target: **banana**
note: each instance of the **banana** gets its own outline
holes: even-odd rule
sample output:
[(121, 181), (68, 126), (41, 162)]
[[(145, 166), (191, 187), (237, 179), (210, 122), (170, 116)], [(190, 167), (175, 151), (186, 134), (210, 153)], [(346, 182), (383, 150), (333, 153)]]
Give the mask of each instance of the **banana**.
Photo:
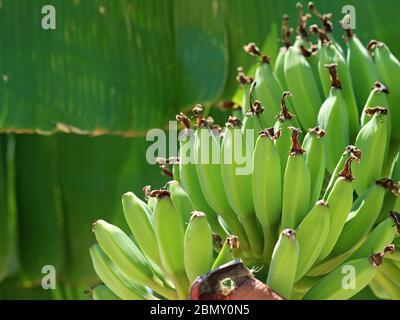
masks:
[(263, 229), (264, 235), (264, 257), (267, 261), (276, 239), (274, 239), (273, 230), (278, 228), (281, 216), (281, 202), (282, 196), (281, 167), (280, 156), (273, 142), (279, 138), (281, 130), (275, 133), (273, 128), (262, 130), (257, 140), (253, 157), (253, 169), (252, 184), (254, 209), (258, 219)]
[(278, 54), (275, 61), (274, 72), (281, 85), (284, 90), (288, 90), (286, 81), (284, 73), (284, 63), (285, 57), (287, 50), (291, 45), (290, 38), (293, 30), (289, 26), (289, 16), (284, 14), (282, 18), (281, 35), (281, 41), (283, 45), (279, 50)]
[(230, 206), (223, 187), (223, 183), (221, 175), (220, 152), (220, 143), (209, 128), (209, 124), (205, 118), (197, 117), (198, 127), (195, 134), (194, 149), (196, 165), (196, 169), (202, 192), (210, 207), (222, 217), (231, 233), (239, 236), (242, 249), (247, 250), (249, 247), (248, 240), (243, 228), (237, 217)]
[[(389, 217), (383, 221), (372, 230), (365, 241), (362, 244), (351, 256), (350, 259), (356, 259), (361, 258), (367, 256), (371, 252), (379, 252), (383, 251), (385, 247), (390, 245), (397, 234), (400, 234), (400, 214), (396, 212), (392, 211)], [(390, 259), (392, 255), (388, 255), (388, 259)]]
[[(380, 273), (386, 274), (385, 275), (389, 278), (390, 278), (395, 285), (400, 289), (400, 274), (398, 266), (395, 263), (395, 262), (388, 259), (386, 259), (385, 263), (382, 267), (380, 271)], [(400, 299), (399, 295), (396, 299), (398, 300)]]
[[(379, 267), (383, 262), (385, 252), (380, 253), (375, 253), (370, 256), (348, 261), (341, 265), (324, 277), (314, 286), (308, 292), (304, 297), (304, 300), (346, 300), (350, 298), (367, 286), (372, 281), (376, 275)], [(352, 274), (356, 278), (352, 279)], [(347, 276), (346, 273), (350, 273)], [(349, 281), (346, 278), (348, 277)]]
[(226, 124), (223, 136), (221, 151), (221, 176), (226, 196), (230, 206), (238, 216), (243, 226), (248, 238), (250, 246), (254, 255), (257, 257), (262, 257), (263, 241), (262, 234), (259, 228), (256, 217), (254, 213), (252, 189), (252, 160), (250, 150), (242, 134), (241, 127), (241, 120), (231, 116)]
[[(320, 19), (323, 29), (324, 33), (328, 36), (334, 47), (342, 56), (344, 54), (343, 49), (334, 37), (333, 32), (333, 24), (331, 20), (332, 18), (332, 13), (322, 14), (316, 9), (314, 2), (308, 2), (308, 7), (314, 16), (315, 16), (319, 19)], [(320, 40), (318, 43), (319, 47), (321, 48), (324, 42)]]
[(386, 144), (386, 151), (384, 163), (386, 163), (388, 159), (389, 153), (390, 142), (391, 132), (391, 120), (392, 116), (388, 105), (388, 101), (387, 97), (389, 93), (389, 91), (385, 85), (378, 81), (376, 81), (365, 104), (361, 117), (361, 125), (364, 126), (372, 119), (368, 113), (371, 108), (375, 108), (381, 106), (387, 109), (386, 122), (386, 131), (387, 129), (386, 137), (387, 135)]
[(388, 274), (384, 270), (385, 266), (387, 269), (386, 263), (385, 261), (385, 263), (376, 275), (374, 279), (374, 281), (379, 283), (379, 284), (385, 291), (389, 296), (391, 300), (400, 300), (400, 284), (396, 283), (396, 275), (398, 275), (399, 271), (399, 270), (395, 268), (396, 273), (394, 275), (390, 274)]
[(240, 245), (239, 240), (237, 236), (232, 235), (232, 236), (227, 237), (223, 244), (223, 245), (210, 270), (214, 270), (219, 267), (238, 257), (238, 250)]
[(296, 232), (300, 250), (300, 254), (298, 260), (295, 281), (297, 281), (303, 277), (311, 268), (318, 258), (324, 245), (329, 233), (329, 207), (327, 202), (320, 199), (305, 217), (299, 226)]
[(353, 171), (357, 178), (355, 181), (355, 190), (359, 196), (368, 189), (370, 185), (372, 185), (374, 181), (380, 179), (382, 173), (384, 160), (387, 154), (386, 142), (388, 138), (387, 135), (387, 118), (386, 120), (387, 109), (382, 107), (368, 108), (364, 111), (369, 115), (372, 115), (372, 119), (362, 127), (356, 139), (355, 144), (356, 147), (362, 150), (363, 156), (363, 160), (354, 164)]
[(333, 256), (339, 255), (349, 250), (359, 242), (370, 230), (374, 224), (381, 210), (386, 190), (390, 190), (393, 189), (393, 182), (389, 179), (380, 179), (374, 184), (363, 194), (357, 199), (353, 206), (352, 210), (349, 214), (346, 222), (332, 252)]
[(319, 80), (319, 64), (320, 56), (319, 58), (320, 53), (317, 45), (313, 44), (311, 44), (308, 50), (307, 48), (306, 48), (302, 45), (300, 45), (300, 49), (303, 55), (304, 56), (311, 67), (320, 95), (320, 97), (325, 97), (325, 96), (321, 82)]
[(325, 191), (323, 198), (326, 199), (335, 183), (338, 175), (340, 171), (341, 171), (349, 157), (353, 157), (356, 161), (360, 161), (362, 155), (361, 150), (352, 145), (347, 145), (346, 148), (336, 166), (334, 171), (331, 176)]
[[(250, 91), (250, 107), (248, 111), (245, 115), (243, 122), (242, 131), (248, 145), (254, 145), (255, 142), (258, 136), (258, 133), (262, 130), (263, 126), (261, 120), (261, 114), (263, 113), (264, 109), (261, 104), (259, 100), (253, 101), (253, 97)], [(248, 150), (252, 153), (253, 149)]]
[(213, 253), (213, 240), (212, 231), (205, 214), (201, 212), (195, 211), (191, 214), (191, 218), (185, 233), (184, 244), (184, 260), (186, 273), (188, 276), (189, 282), (192, 283), (199, 276), (209, 271), (212, 265)]
[(322, 102), (318, 86), (314, 77), (313, 71), (310, 65), (299, 48), (294, 45), (287, 49), (287, 52), (285, 56), (284, 69), (285, 77), (289, 91), (292, 93), (293, 108), (296, 115), (302, 128), (310, 128), (315, 126), (319, 108)]
[[(347, 45), (347, 62), (352, 78), (352, 82), (359, 110), (360, 113), (363, 109), (361, 109), (368, 97), (370, 89), (378, 78), (375, 65), (367, 50), (362, 43), (349, 27), (343, 30), (346, 32), (345, 41)], [(350, 18), (349, 16), (345, 16), (342, 21), (343, 22), (342, 27)]]
[[(218, 217), (214, 210), (210, 207), (203, 194), (198, 176), (197, 177), (196, 165), (194, 162), (194, 132), (191, 128), (191, 124), (189, 118), (181, 112), (180, 114), (176, 116), (177, 121), (181, 122), (185, 127), (179, 137), (180, 146), (179, 151), (179, 170), (180, 182), (182, 186), (188, 194), (192, 201), (194, 209), (207, 213), (207, 218), (213, 230), (222, 237), (226, 237), (226, 232), (219, 222)], [(149, 198), (155, 200), (155, 198)]]
[(322, 105), (318, 115), (318, 125), (328, 133), (324, 140), (326, 167), (328, 172), (332, 174), (339, 159), (341, 151), (349, 142), (349, 125), (347, 107), (342, 94), (340, 81), (337, 77), (336, 64), (325, 65), (329, 72), (332, 82), (328, 97), (327, 98)]
[(273, 251), (271, 262), (268, 273), (267, 282), (266, 280), (267, 285), (271, 287), (273, 291), (285, 298), (290, 298), (294, 284), (299, 256), (300, 254), (299, 244), (294, 230), (290, 229), (284, 229), (281, 233)]
[(162, 283), (154, 274), (146, 258), (132, 241), (122, 230), (115, 226), (110, 224), (103, 220), (97, 220), (93, 225), (93, 229), (98, 243), (100, 247), (118, 269), (128, 277), (136, 282), (152, 289), (162, 295), (170, 299), (176, 298), (175, 292), (172, 290), (164, 287)]
[(347, 109), (349, 124), (349, 129), (351, 141), (354, 141), (359, 129), (359, 114), (351, 79), (350, 72), (344, 57), (337, 49), (336, 47), (328, 37), (326, 32), (320, 29), (315, 25), (311, 25), (311, 31), (319, 35), (321, 46), (319, 53), (318, 72), (320, 81), (322, 85), (324, 94), (327, 98), (331, 89), (332, 81), (329, 72), (326, 72), (326, 65), (336, 64), (337, 79), (340, 79), (341, 90)]
[(98, 276), (112, 292), (116, 295), (121, 299), (126, 300), (140, 300), (147, 299), (149, 295), (145, 287), (127, 279), (127, 278), (111, 261), (101, 249), (99, 245), (95, 244), (90, 249), (90, 254), (95, 271)]
[[(387, 87), (385, 85), (378, 81), (376, 81), (371, 89), (370, 93), (367, 100), (366, 100), (363, 111), (361, 115), (361, 125), (364, 126), (367, 122), (371, 120), (371, 117), (368, 116), (366, 112), (369, 108), (374, 108), (378, 106), (384, 106), (386, 109), (388, 105), (388, 99), (389, 91)], [(390, 137), (390, 132), (389, 135)]]
[(260, 63), (257, 67), (255, 75), (255, 79), (254, 94), (256, 99), (262, 103), (260, 104), (266, 107), (261, 115), (261, 121), (264, 127), (270, 127), (274, 125), (274, 117), (279, 111), (279, 105), (281, 94), (283, 91), (281, 84), (273, 72), (270, 62), (270, 58), (267, 56), (262, 54), (257, 46), (253, 43), (250, 43), (243, 47), (246, 52), (260, 59)]
[(292, 94), (286, 90), (282, 95), (281, 100), (281, 112), (277, 115), (277, 120), (274, 127), (274, 132), (280, 132), (280, 138), (274, 141), (276, 149), (277, 149), (280, 157), (281, 165), (281, 176), (283, 180), (287, 162), (291, 147), (291, 135), (289, 127), (295, 126), (295, 122), (294, 115), (289, 112), (286, 101), (286, 98)]
[(282, 200), (282, 220), (281, 229), (292, 228), (296, 228), (302, 220), (310, 208), (310, 202), (311, 180), (310, 173), (303, 155), (305, 151), (301, 147), (299, 141), (299, 136), (301, 132), (298, 128), (291, 127), (289, 128), (292, 132), (292, 145), (290, 154), (288, 159), (284, 176)]
[(320, 195), (325, 173), (325, 158), (324, 147), (322, 139), (325, 135), (325, 131), (318, 127), (314, 127), (316, 128), (309, 129), (303, 141), (302, 148), (306, 151), (305, 155), (306, 161), (307, 166), (309, 170), (312, 183), (311, 187), (310, 204), (314, 204), (316, 202)]
[[(400, 80), (400, 61), (395, 57), (384, 43), (375, 40), (371, 40), (367, 47), (371, 53), (372, 53), (378, 75), (378, 79), (388, 85), (391, 90), (390, 94), (388, 96), (388, 104), (391, 114), (392, 128), (400, 128), (400, 111), (399, 107), (400, 101), (400, 94), (397, 88)], [(400, 140), (400, 135), (399, 130), (393, 130), (393, 138), (398, 141)]]
[(179, 183), (179, 182), (173, 180), (168, 182), (167, 188), (171, 195), (171, 200), (174, 206), (180, 214), (183, 224), (185, 228), (189, 221), (191, 216), (191, 213), (194, 209), (192, 201), (189, 196)]
[(352, 185), (353, 177), (351, 171), (351, 163), (356, 159), (350, 156), (346, 161), (344, 168), (340, 173), (326, 200), (328, 201), (329, 205), (330, 218), (329, 225), (329, 233), (319, 257), (321, 261), (329, 255), (336, 243), (337, 239), (338, 239), (346, 221), (347, 216), (351, 209), (353, 201), (353, 183)]
[(122, 204), (125, 218), (132, 233), (140, 248), (144, 255), (157, 265), (160, 267), (162, 266), (156, 238), (152, 221), (152, 214), (149, 207), (132, 192), (127, 192), (122, 197)]
[(114, 292), (105, 285), (101, 284), (102, 285), (97, 285), (93, 288), (91, 290), (91, 296), (93, 300), (121, 300)]
[(152, 193), (157, 199), (154, 215), (155, 232), (162, 262), (164, 269), (170, 277), (176, 288), (180, 299), (186, 299), (188, 293), (189, 285), (185, 269), (184, 256), (184, 235), (185, 231), (182, 223), (182, 219), (180, 214), (174, 206), (171, 199), (171, 193), (166, 190), (155, 190)]

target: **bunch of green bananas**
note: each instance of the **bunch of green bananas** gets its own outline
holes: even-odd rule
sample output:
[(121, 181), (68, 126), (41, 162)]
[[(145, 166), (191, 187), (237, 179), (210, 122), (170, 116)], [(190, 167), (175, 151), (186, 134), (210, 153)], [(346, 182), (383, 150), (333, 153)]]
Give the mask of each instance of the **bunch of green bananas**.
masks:
[[(184, 127), (180, 138), (179, 161), (172, 166), (173, 179), (164, 190), (146, 191), (147, 203), (132, 193), (123, 195), (123, 209), (133, 235), (127, 235), (120, 229), (100, 219), (93, 225), (97, 243), (90, 250), (95, 270), (105, 286), (93, 289), (93, 296), (126, 299), (184, 299), (188, 297), (190, 286), (197, 277), (235, 258), (239, 258), (249, 267), (262, 270), (255, 275), (285, 299), (348, 299), (367, 294), (373, 298), (400, 299), (400, 267), (398, 254), (400, 226), (400, 144), (399, 124), (400, 114), (400, 63), (385, 44), (373, 39), (366, 48), (350, 29), (345, 29), (347, 52), (333, 39), (331, 15), (318, 13), (313, 3), (309, 3), (310, 11), (321, 20), (321, 27), (314, 25), (307, 29), (308, 14), (304, 14), (300, 3), (296, 41), (291, 43), (288, 16), (284, 16), (282, 27), (283, 43), (273, 69), (269, 57), (262, 54), (254, 42), (245, 46), (245, 51), (259, 59), (254, 79), (245, 75), (241, 67), (237, 78), (243, 89), (242, 113), (234, 112), (222, 130), (212, 119), (204, 115), (201, 105), (194, 106), (191, 118), (181, 112), (176, 118)], [(308, 30), (318, 36), (318, 44), (312, 44)]]

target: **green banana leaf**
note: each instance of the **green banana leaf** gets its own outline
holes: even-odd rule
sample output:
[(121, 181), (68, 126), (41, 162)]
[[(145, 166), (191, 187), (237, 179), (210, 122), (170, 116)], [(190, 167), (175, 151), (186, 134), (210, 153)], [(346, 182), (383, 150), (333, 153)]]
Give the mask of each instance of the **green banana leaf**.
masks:
[(0, 282), (7, 276), (16, 272), (18, 268), (17, 249), (17, 214), (15, 190), (15, 135), (4, 136), (6, 135), (0, 135)]
[[(235, 80), (236, 66), (243, 65), (247, 70), (255, 60), (243, 53), (242, 46), (252, 40), (261, 46), (268, 38), (267, 54), (275, 56), (278, 47), (279, 27), (282, 14), (288, 12), (292, 18), (292, 26), (296, 20), (295, 0), (274, 1), (260, 0), (212, 0), (196, 1), (174, 0), (93, 0), (89, 1), (67, 0), (55, 0), (50, 3), (56, 8), (56, 30), (44, 30), (41, 26), (43, 6), (49, 3), (44, 0), (2, 0), (0, 8), (0, 129), (7, 132), (52, 132), (56, 130), (84, 133), (110, 133), (130, 135), (137, 135), (152, 127), (164, 126), (177, 112), (198, 102), (212, 104), (219, 100), (231, 98), (237, 86)], [(338, 22), (343, 15), (342, 8), (346, 5), (353, 5), (356, 13), (356, 32), (365, 43), (373, 36), (387, 43), (395, 54), (399, 54), (396, 31), (400, 25), (396, 16), (400, 5), (397, 0), (387, 0), (379, 2), (356, 0), (341, 0), (335, 1), (321, 0), (316, 4), (321, 12), (332, 12), (334, 16), (336, 38), (341, 38), (341, 30)], [(317, 22), (315, 16), (311, 22)]]

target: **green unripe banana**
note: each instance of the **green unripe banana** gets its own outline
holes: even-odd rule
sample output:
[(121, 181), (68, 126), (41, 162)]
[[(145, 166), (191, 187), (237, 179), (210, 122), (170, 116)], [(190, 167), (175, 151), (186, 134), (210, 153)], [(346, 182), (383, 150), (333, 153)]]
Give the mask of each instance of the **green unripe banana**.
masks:
[(387, 137), (386, 142), (386, 146), (385, 163), (387, 162), (387, 158), (390, 145), (391, 130), (391, 120), (392, 116), (391, 111), (392, 109), (389, 108), (388, 101), (387, 97), (389, 93), (389, 91), (385, 85), (378, 81), (376, 81), (371, 91), (363, 110), (361, 117), (361, 125), (364, 126), (371, 120), (371, 116), (367, 114), (372, 109), (377, 107), (382, 106), (388, 110), (386, 117), (387, 118), (386, 123)]
[(391, 264), (385, 262), (377, 273), (375, 279), (374, 277), (374, 282), (378, 282), (381, 287), (382, 287), (389, 296), (391, 300), (400, 300), (400, 288), (399, 269)]
[(354, 204), (352, 210), (349, 214), (346, 222), (332, 252), (334, 256), (342, 254), (349, 250), (359, 242), (370, 230), (374, 224), (376, 219), (380, 213), (385, 195), (387, 189), (393, 189), (393, 182), (389, 179), (381, 179), (369, 188), (365, 193), (360, 196)]
[(349, 157), (353, 157), (356, 161), (360, 161), (362, 155), (361, 150), (352, 145), (348, 145), (343, 153), (335, 168), (334, 172), (332, 174), (328, 184), (325, 191), (323, 198), (326, 199), (331, 191), (336, 181), (337, 177), (340, 172), (344, 167), (346, 162), (349, 158)]
[(276, 149), (277, 149), (280, 157), (281, 163), (281, 176), (283, 181), (285, 171), (288, 158), (291, 148), (291, 133), (289, 127), (295, 126), (294, 115), (290, 113), (287, 107), (286, 100), (287, 96), (291, 96), (290, 92), (287, 91), (282, 94), (281, 101), (281, 112), (277, 115), (277, 120), (274, 127), (274, 132), (281, 132), (280, 137), (274, 141)]
[(142, 300), (149, 295), (146, 288), (132, 281), (129, 281), (126, 277), (111, 261), (101, 249), (97, 244), (90, 247), (90, 254), (95, 271), (98, 276), (108, 287), (115, 294), (121, 299), (126, 300)]
[(341, 150), (347, 146), (349, 142), (349, 124), (347, 106), (342, 94), (341, 83), (337, 77), (336, 68), (336, 64), (324, 65), (329, 71), (332, 82), (328, 97), (323, 103), (318, 115), (318, 125), (328, 133), (324, 140), (326, 167), (329, 173), (333, 172), (337, 163), (340, 158)]
[(271, 262), (266, 283), (276, 292), (284, 298), (289, 298), (291, 295), (295, 279), (298, 259), (300, 253), (299, 244), (294, 230), (288, 229), (284, 229), (281, 233), (273, 251)]
[(319, 73), (318, 66), (320, 58), (319, 57), (319, 50), (317, 45), (313, 44), (311, 44), (308, 50), (307, 48), (306, 48), (302, 45), (300, 45), (300, 49), (303, 55), (304, 56), (311, 67), (317, 86), (320, 96), (323, 97), (325, 96), (323, 90), (321, 82), (317, 80), (319, 80)]
[(361, 125), (364, 126), (367, 122), (371, 120), (371, 117), (367, 115), (366, 110), (372, 108), (374, 108), (380, 106), (387, 108), (388, 104), (388, 100), (387, 97), (389, 93), (388, 89), (385, 85), (378, 81), (376, 81), (371, 89), (370, 93), (366, 102), (364, 106), (363, 111), (361, 115)]
[(325, 158), (324, 147), (322, 139), (325, 135), (325, 131), (318, 127), (314, 127), (316, 128), (309, 129), (303, 141), (302, 148), (306, 151), (305, 155), (306, 159), (306, 163), (309, 170), (312, 183), (311, 187), (310, 204), (314, 204), (320, 196), (322, 185), (324, 180), (325, 170)]
[(270, 64), (270, 58), (267, 56), (262, 54), (257, 46), (253, 43), (249, 43), (244, 47), (245, 51), (252, 55), (261, 59), (260, 63), (257, 67), (255, 75), (255, 79), (254, 94), (256, 99), (260, 101), (262, 105), (267, 107), (261, 115), (263, 127), (269, 127), (273, 126), (275, 121), (274, 118), (279, 111), (279, 105), (281, 94), (283, 91), (282, 87), (275, 75)]
[(318, 111), (322, 102), (316, 81), (311, 67), (302, 53), (300, 49), (293, 46), (288, 49), (288, 50), (285, 56), (284, 69), (286, 82), (289, 90), (292, 94), (293, 107), (300, 123), (303, 128), (310, 128), (315, 126)]
[(226, 196), (230, 206), (239, 217), (242, 224), (247, 235), (248, 240), (253, 253), (256, 257), (261, 257), (262, 253), (263, 243), (262, 235), (258, 225), (256, 217), (254, 212), (252, 190), (252, 160), (250, 151), (242, 134), (241, 127), (241, 121), (233, 117), (229, 117), (223, 136), (221, 151), (221, 176)]
[(188, 295), (188, 291), (189, 285), (185, 269), (184, 256), (184, 235), (185, 231), (182, 223), (182, 219), (180, 214), (174, 206), (171, 200), (171, 195), (169, 191), (165, 190), (154, 190), (151, 195), (157, 197), (157, 201), (154, 214), (154, 218), (155, 232), (162, 262), (164, 269), (171, 278), (178, 292), (179, 297), (185, 299)]
[(297, 236), (299, 244), (300, 252), (297, 264), (296, 278), (294, 279), (297, 281), (303, 277), (311, 268), (318, 258), (324, 245), (329, 233), (329, 212), (328, 203), (323, 200), (317, 202), (315, 206), (311, 210), (302, 221), (297, 230)]
[(281, 229), (296, 228), (302, 220), (310, 208), (310, 202), (311, 180), (310, 173), (303, 155), (305, 151), (301, 147), (299, 141), (300, 129), (292, 127), (289, 128), (292, 130), (292, 145), (286, 167), (284, 178), (282, 199), (282, 220)]
[[(226, 232), (219, 222), (218, 217), (214, 210), (210, 207), (203, 194), (198, 176), (197, 177), (196, 165), (194, 162), (194, 132), (191, 128), (191, 124), (189, 118), (182, 113), (176, 116), (177, 121), (180, 121), (185, 127), (179, 138), (180, 144), (179, 155), (180, 163), (179, 161), (180, 181), (182, 186), (188, 194), (192, 201), (194, 209), (207, 213), (207, 218), (213, 230), (222, 237), (226, 237)], [(156, 198), (149, 198), (152, 199)]]
[(242, 225), (230, 206), (223, 187), (223, 183), (221, 175), (220, 146), (219, 142), (210, 129), (206, 119), (198, 118), (198, 124), (200, 126), (196, 129), (194, 147), (197, 174), (200, 182), (201, 188), (205, 198), (214, 211), (218, 213), (222, 217), (231, 233), (239, 236), (242, 249), (247, 250), (249, 247), (248, 240)]
[[(352, 78), (352, 82), (359, 110), (360, 113), (363, 110), (361, 109), (368, 97), (370, 88), (373, 86), (374, 82), (378, 80), (377, 77), (376, 68), (373, 61), (368, 52), (356, 35), (352, 31), (350, 28), (345, 29), (346, 35), (345, 39), (347, 46), (347, 62)], [(346, 16), (342, 21), (346, 21), (350, 17)]]
[[(256, 141), (258, 134), (263, 128), (261, 121), (260, 116), (263, 112), (264, 109), (259, 101), (255, 101), (251, 106), (249, 110), (246, 114), (243, 122), (242, 131), (247, 143), (250, 145)], [(254, 150), (250, 149), (250, 153)]]
[[(384, 248), (390, 245), (397, 234), (400, 234), (400, 214), (392, 211), (389, 218), (388, 218), (383, 221), (373, 229), (367, 238), (357, 250), (351, 255), (350, 259), (355, 259), (367, 256), (371, 252), (383, 252)], [(391, 254), (387, 257), (390, 258)]]
[(347, 216), (351, 209), (353, 201), (353, 188), (352, 184), (353, 178), (351, 171), (351, 163), (356, 158), (350, 157), (346, 162), (344, 168), (341, 172), (327, 198), (330, 207), (329, 210), (330, 213), (329, 230), (328, 236), (318, 259), (322, 260), (329, 255), (336, 243), (337, 239), (338, 239), (346, 221)]
[(190, 197), (178, 182), (173, 180), (167, 183), (167, 187), (169, 192), (171, 196), (171, 200), (174, 206), (180, 214), (182, 219), (183, 225), (185, 229), (190, 219), (191, 213), (194, 209), (192, 201)]
[(264, 259), (268, 261), (273, 250), (273, 246), (276, 241), (275, 231), (278, 227), (281, 219), (282, 199), (281, 167), (280, 156), (273, 142), (279, 138), (281, 130), (275, 133), (272, 127), (262, 131), (257, 140), (255, 150), (253, 156), (253, 172), (252, 183), (254, 208), (258, 219), (263, 229), (264, 237)]
[(152, 214), (148, 206), (132, 192), (127, 192), (122, 197), (122, 204), (125, 218), (131, 231), (141, 250), (145, 256), (159, 266), (161, 266), (161, 262), (156, 239), (152, 222)]
[[(383, 262), (384, 253), (377, 253), (370, 255), (372, 256), (353, 260), (346, 262), (325, 276), (314, 286), (310, 290), (304, 297), (304, 300), (346, 300), (350, 298), (367, 286), (374, 278), (377, 272), (378, 268)], [(356, 278), (352, 279), (352, 274)], [(347, 283), (344, 281), (350, 281)]]
[(281, 216), (281, 166), (279, 154), (274, 144), (275, 140), (279, 139), (281, 130), (275, 133), (273, 128), (269, 128), (261, 131), (256, 143), (255, 150), (253, 156), (253, 175), (252, 184), (254, 208), (258, 219), (263, 227), (268, 227), (279, 223)]
[(276, 58), (274, 69), (274, 72), (281, 85), (284, 90), (288, 90), (287, 87), (287, 85), (284, 73), (284, 64), (285, 56), (287, 52), (288, 47), (281, 47)]
[(134, 281), (150, 288), (162, 295), (166, 297), (175, 297), (175, 293), (169, 289), (164, 287), (161, 282), (154, 274), (149, 263), (145, 257), (132, 241), (122, 230), (115, 226), (110, 224), (103, 220), (98, 220), (93, 224), (93, 229), (99, 246), (121, 272)]
[[(373, 57), (378, 75), (379, 80), (388, 85), (391, 90), (388, 96), (388, 103), (389, 111), (391, 114), (392, 128), (400, 128), (400, 111), (398, 107), (400, 104), (400, 93), (398, 89), (398, 84), (400, 80), (400, 61), (395, 57), (384, 43), (372, 39), (368, 45), (368, 49), (373, 53)], [(399, 130), (393, 130), (393, 138), (398, 141), (400, 140), (400, 134)]]
[(205, 214), (201, 212), (195, 211), (192, 214), (191, 218), (185, 233), (184, 244), (184, 258), (186, 274), (188, 275), (189, 282), (192, 283), (199, 276), (209, 271), (212, 265), (213, 253), (213, 240), (212, 231)]
[[(319, 35), (320, 49), (318, 67), (319, 75), (325, 96), (328, 96), (332, 83), (330, 76), (326, 71), (325, 65), (336, 64), (337, 76), (340, 81), (343, 98), (347, 107), (349, 123), (349, 129), (351, 140), (355, 139), (359, 129), (359, 113), (352, 85), (350, 72), (346, 63), (345, 59), (334, 44), (330, 39), (324, 30), (320, 29), (314, 24), (310, 29)], [(330, 33), (329, 37), (331, 37)]]
[(360, 130), (355, 142), (355, 146), (361, 150), (363, 154), (363, 160), (353, 166), (353, 171), (357, 179), (355, 181), (355, 190), (359, 196), (364, 192), (377, 180), (381, 178), (384, 160), (387, 154), (387, 121), (386, 117), (387, 111), (384, 107), (369, 108), (366, 111), (368, 115), (372, 115), (372, 119), (364, 126)]

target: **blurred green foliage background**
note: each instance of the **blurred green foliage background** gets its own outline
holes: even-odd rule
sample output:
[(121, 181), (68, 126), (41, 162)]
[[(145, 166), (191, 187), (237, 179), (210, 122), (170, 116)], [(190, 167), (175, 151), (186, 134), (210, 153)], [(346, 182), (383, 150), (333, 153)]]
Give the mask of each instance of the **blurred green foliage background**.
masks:
[[(197, 102), (211, 106), (222, 100), (231, 99), (237, 90), (236, 67), (243, 66), (248, 71), (254, 60), (243, 52), (242, 45), (253, 40), (274, 58), (278, 50), (280, 21), (282, 13), (289, 13), (294, 27), (296, 18), (296, 0), (0, 0), (0, 262), (0, 299), (14, 299), (86, 298), (82, 291), (97, 281), (87, 251), (94, 240), (90, 228), (92, 222), (100, 217), (124, 227), (119, 196), (128, 190), (141, 194), (143, 185), (162, 186), (167, 180), (146, 162), (145, 151), (148, 144), (144, 137), (147, 130), (156, 127), (165, 127), (178, 111), (187, 109)], [(394, 54), (400, 55), (398, 38), (400, 1), (396, 0), (315, 0), (315, 4), (321, 12), (333, 12), (336, 38), (342, 38), (339, 22), (343, 5), (353, 5), (356, 10), (356, 33), (364, 43), (374, 37), (388, 44)], [(56, 291), (40, 289), (42, 265), (53, 265), (57, 268), (58, 284)], [(48, 3), (56, 8), (57, 30), (41, 29), (42, 7)], [(222, 110), (213, 113), (221, 118)]]

